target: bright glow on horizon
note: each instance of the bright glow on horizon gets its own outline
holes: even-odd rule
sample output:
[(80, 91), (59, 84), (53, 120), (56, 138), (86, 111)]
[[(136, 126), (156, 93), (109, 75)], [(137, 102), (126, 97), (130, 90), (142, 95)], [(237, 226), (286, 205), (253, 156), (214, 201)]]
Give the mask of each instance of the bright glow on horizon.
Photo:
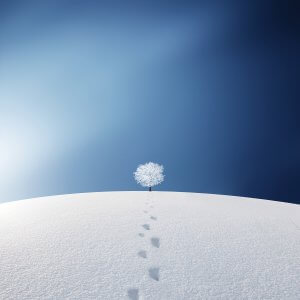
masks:
[(17, 177), (27, 169), (27, 167), (31, 167), (40, 154), (40, 150), (38, 144), (38, 137), (36, 133), (32, 130), (30, 131), (22, 126), (24, 124), (19, 124), (19, 126), (10, 127), (2, 128), (0, 135), (1, 144), (0, 151), (0, 169), (1, 181), (2, 185), (5, 182), (10, 181)]

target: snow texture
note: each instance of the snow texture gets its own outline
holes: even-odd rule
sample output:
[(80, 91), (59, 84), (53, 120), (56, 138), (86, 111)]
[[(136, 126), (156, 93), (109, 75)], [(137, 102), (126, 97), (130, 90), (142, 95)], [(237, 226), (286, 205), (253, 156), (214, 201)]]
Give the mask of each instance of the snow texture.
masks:
[(0, 204), (0, 299), (109, 299), (152, 299), (156, 300), (179, 299), (300, 299), (300, 209), (298, 205), (264, 200), (217, 195), (167, 192), (104, 192), (97, 193), (65, 195), (33, 199)]
[(149, 162), (143, 165), (139, 165), (137, 169), (134, 173), (134, 177), (138, 184), (142, 185), (144, 187), (152, 187), (162, 183), (164, 181), (164, 177), (163, 173), (164, 167), (161, 165), (151, 162)]

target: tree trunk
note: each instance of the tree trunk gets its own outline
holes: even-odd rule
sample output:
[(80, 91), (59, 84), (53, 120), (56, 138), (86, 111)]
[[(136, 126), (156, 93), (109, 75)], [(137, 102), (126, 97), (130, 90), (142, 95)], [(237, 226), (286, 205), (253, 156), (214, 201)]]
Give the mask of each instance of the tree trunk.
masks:
[(149, 187), (149, 192), (153, 191), (152, 190), (152, 187)]

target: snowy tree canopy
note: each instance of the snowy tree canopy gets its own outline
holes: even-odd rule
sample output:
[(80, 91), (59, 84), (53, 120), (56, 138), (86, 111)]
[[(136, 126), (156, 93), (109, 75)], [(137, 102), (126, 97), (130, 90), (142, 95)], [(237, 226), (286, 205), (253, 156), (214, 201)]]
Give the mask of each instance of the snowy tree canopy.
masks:
[(145, 187), (149, 187), (151, 191), (151, 187), (155, 186), (163, 182), (164, 180), (164, 176), (163, 172), (164, 168), (163, 166), (156, 163), (150, 162), (147, 163), (142, 165), (139, 165), (137, 169), (134, 173), (134, 177), (137, 182), (141, 185)]

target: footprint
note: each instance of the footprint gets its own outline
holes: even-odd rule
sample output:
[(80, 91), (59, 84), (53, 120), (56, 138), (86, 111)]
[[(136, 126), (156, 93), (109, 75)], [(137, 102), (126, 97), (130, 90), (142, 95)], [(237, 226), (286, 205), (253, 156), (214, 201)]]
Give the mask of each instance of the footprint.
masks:
[(153, 267), (155, 268), (151, 268), (148, 270), (150, 278), (151, 278), (156, 281), (159, 281), (159, 268)]
[(160, 239), (156, 237), (152, 237), (151, 239), (151, 243), (153, 247), (159, 248), (160, 246)]
[(138, 252), (138, 255), (143, 258), (147, 258), (147, 252), (143, 250), (142, 250)]
[(150, 207), (151, 208), (153, 208), (152, 204)]
[(144, 233), (140, 233), (138, 234), (140, 237), (144, 237), (145, 236)]
[(146, 214), (149, 212), (146, 210), (142, 211)]
[(149, 224), (145, 224), (141, 226), (146, 230), (150, 230), (150, 225)]
[(128, 289), (127, 294), (128, 294), (128, 298), (132, 300), (139, 300), (139, 290), (137, 289)]
[(151, 216), (150, 218), (153, 220), (157, 220), (157, 217)]

